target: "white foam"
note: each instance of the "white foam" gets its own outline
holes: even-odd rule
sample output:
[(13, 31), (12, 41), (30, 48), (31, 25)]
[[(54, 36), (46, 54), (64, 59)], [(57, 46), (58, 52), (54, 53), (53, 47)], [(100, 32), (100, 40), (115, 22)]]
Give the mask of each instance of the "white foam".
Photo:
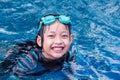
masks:
[(10, 0), (0, 0), (0, 2), (8, 2), (12, 0)]
[(12, 34), (18, 34), (16, 32), (8, 31), (2, 28), (0, 28), (0, 33), (11, 35)]

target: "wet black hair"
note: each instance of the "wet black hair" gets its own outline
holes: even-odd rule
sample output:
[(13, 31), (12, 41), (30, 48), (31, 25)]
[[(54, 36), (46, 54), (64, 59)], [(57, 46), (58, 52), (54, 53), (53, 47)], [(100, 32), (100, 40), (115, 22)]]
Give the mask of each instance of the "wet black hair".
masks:
[[(42, 26), (40, 30), (39, 30), (37, 35), (36, 38), (36, 42), (37, 44), (37, 40), (38, 34), (41, 38), (41, 43), (42, 45), (41, 48), (43, 45), (44, 38), (43, 40), (44, 32), (44, 28), (45, 24), (42, 24)], [(71, 23), (67, 24), (65, 24), (68, 28), (70, 35), (71, 33)], [(45, 17), (51, 15), (56, 16), (60, 16), (60, 14), (49, 14), (42, 17)], [(38, 23), (37, 25), (37, 29), (38, 27), (39, 29), (40, 21), (42, 21), (42, 18), (41, 18)], [(37, 45), (38, 47), (38, 44)]]

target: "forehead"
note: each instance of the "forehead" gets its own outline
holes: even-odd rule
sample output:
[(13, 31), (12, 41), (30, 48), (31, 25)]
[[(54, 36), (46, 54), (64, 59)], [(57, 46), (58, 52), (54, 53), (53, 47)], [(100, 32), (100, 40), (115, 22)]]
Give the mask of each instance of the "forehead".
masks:
[(67, 32), (69, 31), (69, 30), (68, 26), (63, 24), (58, 21), (56, 21), (56, 22), (50, 25), (47, 25), (45, 28), (45, 32), (64, 32), (62, 31)]

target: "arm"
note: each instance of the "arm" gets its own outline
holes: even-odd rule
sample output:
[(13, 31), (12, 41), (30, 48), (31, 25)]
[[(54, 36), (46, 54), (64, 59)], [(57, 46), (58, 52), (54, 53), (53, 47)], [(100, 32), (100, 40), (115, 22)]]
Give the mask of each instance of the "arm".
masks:
[(37, 63), (38, 57), (34, 51), (30, 52), (26, 54), (24, 54), (18, 59), (17, 63), (18, 62), (16, 66), (14, 68), (14, 72), (15, 74), (23, 76), (24, 75), (27, 73), (28, 73), (32, 70), (37, 66)]
[(27, 74), (35, 68), (36, 68), (37, 64), (38, 57), (35, 52), (29, 52), (31, 53), (23, 54), (17, 59), (17, 64), (13, 69), (13, 74), (15, 75), (10, 76), (8, 80), (18, 80), (25, 76), (27, 75), (25, 74)]

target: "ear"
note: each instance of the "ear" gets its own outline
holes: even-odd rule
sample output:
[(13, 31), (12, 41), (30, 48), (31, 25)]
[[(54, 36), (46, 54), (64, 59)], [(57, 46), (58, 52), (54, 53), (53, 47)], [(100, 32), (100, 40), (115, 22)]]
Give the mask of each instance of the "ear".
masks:
[(42, 43), (41, 38), (42, 37), (38, 35), (37, 38), (37, 43), (39, 46), (40, 48), (41, 46), (41, 41)]
[(71, 44), (74, 38), (74, 35), (72, 33), (70, 36), (70, 42)]

